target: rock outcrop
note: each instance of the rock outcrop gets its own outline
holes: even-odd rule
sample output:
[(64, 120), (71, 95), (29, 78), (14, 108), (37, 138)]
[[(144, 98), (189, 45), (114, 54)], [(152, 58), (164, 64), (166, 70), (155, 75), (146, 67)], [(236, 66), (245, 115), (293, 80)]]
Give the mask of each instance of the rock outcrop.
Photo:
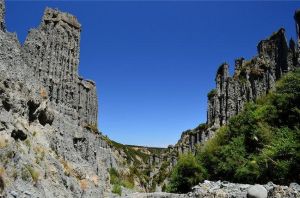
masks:
[(67, 13), (63, 13), (49, 8), (45, 10), (42, 22), (38, 29), (31, 29), (26, 39), (23, 49), (23, 57), (26, 62), (31, 68), (35, 78), (41, 82), (48, 96), (51, 103), (53, 103), (58, 111), (81, 121), (81, 125), (96, 125), (97, 121), (97, 115), (98, 109), (95, 83), (84, 79), (78, 76), (78, 72), (80, 44), (80, 38), (81, 26), (75, 17)]
[(97, 100), (95, 84), (78, 76), (80, 30), (81, 26), (74, 16), (52, 9), (46, 9), (41, 25), (36, 29), (31, 30), (22, 48), (15, 34), (6, 32), (4, 19), (5, 7), (4, 1), (0, 0), (0, 7), (0, 196), (7, 197), (109, 197), (110, 189), (108, 169), (117, 166), (114, 156), (104, 137), (97, 130)]
[(240, 58), (235, 61), (235, 69), (233, 77), (230, 76), (228, 70), (229, 66), (225, 63), (220, 66), (216, 75), (216, 89), (212, 90), (208, 95), (208, 100), (207, 123), (210, 126), (214, 126), (218, 127), (227, 124), (229, 119), (240, 112), (243, 108), (246, 102), (253, 101), (266, 94), (274, 87), (276, 80), (280, 79), (283, 74), (294, 69), (298, 66), (298, 61), (295, 60), (298, 56), (298, 49), (295, 49), (295, 45), (293, 40), (290, 41), (290, 46), (286, 43), (285, 30), (281, 28), (278, 32), (275, 33), (269, 38), (258, 43), (258, 55), (247, 62), (244, 58)]
[(243, 110), (244, 105), (248, 102), (253, 101), (265, 95), (274, 88), (275, 82), (281, 78), (286, 72), (291, 71), (300, 66), (299, 44), (300, 40), (299, 23), (300, 25), (300, 12), (296, 10), (295, 17), (298, 41), (298, 45), (291, 39), (288, 45), (285, 35), (285, 30), (282, 28), (275, 32), (268, 38), (259, 42), (257, 47), (258, 53), (255, 57), (248, 61), (243, 58), (239, 58), (235, 60), (234, 76), (229, 75), (229, 65), (226, 63), (221, 64), (217, 71), (215, 79), (216, 84), (216, 88), (211, 90), (208, 94), (207, 123), (200, 125), (197, 128), (183, 132), (183, 133), (178, 143), (172, 147), (180, 153), (189, 152), (194, 152), (196, 146), (203, 143), (212, 137), (217, 129), (222, 126), (227, 124), (230, 118)]

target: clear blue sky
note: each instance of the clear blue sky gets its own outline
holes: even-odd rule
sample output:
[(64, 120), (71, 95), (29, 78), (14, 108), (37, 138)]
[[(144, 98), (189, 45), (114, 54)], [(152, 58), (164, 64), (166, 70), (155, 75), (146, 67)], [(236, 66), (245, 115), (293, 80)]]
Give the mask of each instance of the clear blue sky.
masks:
[(300, 8), (300, 2), (157, 2), (91, 2), (51, 1), (37, 2), (31, 1), (25, 2), (7, 1), (7, 25), (9, 31), (17, 32), (19, 38), (23, 43), (29, 29), (39, 26), (45, 6), (54, 7), (71, 13), (77, 16), (82, 25), (80, 65), (80, 76), (96, 81), (99, 101), (99, 128), (112, 139), (122, 143), (153, 146), (165, 146), (176, 143), (180, 136), (182, 131), (196, 127), (200, 122), (206, 122), (207, 92), (215, 86), (214, 78), (217, 68), (224, 61), (230, 63), (232, 69), (234, 58), (241, 57), (250, 58), (256, 54), (256, 46), (260, 39), (266, 38), (281, 27), (286, 27), (288, 38), (295, 37), (293, 14), (296, 8)]

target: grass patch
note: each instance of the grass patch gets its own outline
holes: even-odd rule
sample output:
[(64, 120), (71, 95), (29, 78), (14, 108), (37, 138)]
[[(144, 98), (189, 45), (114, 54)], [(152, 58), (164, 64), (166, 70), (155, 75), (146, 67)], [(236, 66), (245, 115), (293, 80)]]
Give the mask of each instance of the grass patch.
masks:
[(27, 138), (24, 142), (27, 147), (30, 148), (31, 148), (31, 143), (29, 139)]
[(39, 179), (40, 173), (37, 169), (34, 168), (29, 165), (25, 165), (26, 168), (30, 174), (31, 177), (34, 183), (37, 183)]
[(92, 132), (92, 133), (99, 134), (100, 133), (98, 129), (97, 124), (88, 124), (83, 127), (85, 128)]

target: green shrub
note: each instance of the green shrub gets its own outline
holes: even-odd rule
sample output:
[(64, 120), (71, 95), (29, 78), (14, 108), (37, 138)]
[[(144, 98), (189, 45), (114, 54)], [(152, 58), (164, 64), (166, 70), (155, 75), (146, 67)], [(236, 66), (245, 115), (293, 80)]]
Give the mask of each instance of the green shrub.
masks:
[(31, 143), (29, 139), (26, 139), (24, 142), (29, 149), (31, 147)]
[(223, 146), (221, 150), (218, 153), (218, 162), (216, 167), (218, 172), (219, 172), (218, 176), (222, 178), (220, 179), (225, 179), (234, 175), (237, 168), (238, 168), (244, 164), (246, 160), (245, 159), (246, 151), (244, 143), (244, 136), (238, 136), (240, 137), (233, 138), (231, 142), (228, 144)]
[(34, 183), (38, 183), (37, 182), (39, 179), (40, 174), (38, 170), (28, 165), (25, 166), (26, 168), (29, 172), (32, 179)]
[(276, 83), (276, 89), (271, 93), (254, 102), (246, 104), (243, 111), (230, 119), (228, 125), (220, 128), (216, 133), (214, 137), (208, 141), (201, 147), (197, 153), (197, 157), (199, 164), (204, 166), (208, 173), (207, 179), (216, 180), (221, 179), (234, 182), (247, 183), (263, 183), (271, 181), (281, 184), (286, 184), (299, 181), (300, 177), (300, 85), (300, 69), (285, 75), (280, 81)]
[(207, 95), (208, 99), (210, 99), (214, 97), (217, 93), (217, 90), (216, 89), (212, 89)]
[(133, 189), (134, 187), (134, 182), (133, 181), (129, 179), (126, 179), (122, 181), (122, 186), (126, 187), (124, 188)]
[(244, 183), (253, 183), (253, 181), (257, 181), (257, 180), (261, 175), (261, 171), (256, 159), (255, 158), (246, 161), (245, 159), (245, 163), (237, 167), (237, 168), (234, 174), (235, 181), (241, 182)]
[(110, 177), (110, 183), (113, 184), (119, 184), (120, 182), (120, 175), (116, 169), (112, 167), (112, 169), (111, 167), (109, 171)]
[(110, 176), (110, 184), (111, 184), (117, 187), (118, 186), (123, 186), (127, 188), (132, 189), (134, 188), (134, 176), (132, 172), (133, 167), (130, 167), (130, 174), (121, 174), (114, 168), (110, 168), (109, 172)]
[(193, 186), (204, 180), (206, 173), (205, 169), (197, 162), (195, 157), (191, 154), (185, 154), (181, 156), (180, 157), (176, 165), (173, 170), (168, 188), (170, 192), (185, 193), (189, 192)]
[(165, 183), (164, 183), (162, 187), (162, 192), (166, 192), (167, 191), (167, 187)]

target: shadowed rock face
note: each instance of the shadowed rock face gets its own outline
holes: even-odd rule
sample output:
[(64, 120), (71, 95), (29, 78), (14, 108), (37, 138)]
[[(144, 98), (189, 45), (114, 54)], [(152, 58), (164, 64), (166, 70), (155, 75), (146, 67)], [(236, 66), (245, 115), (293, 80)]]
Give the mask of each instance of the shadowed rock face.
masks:
[(208, 98), (207, 122), (209, 126), (214, 126), (218, 127), (227, 124), (228, 120), (242, 110), (246, 102), (253, 101), (269, 92), (274, 86), (276, 81), (285, 73), (296, 68), (298, 65), (294, 58), (298, 56), (298, 51), (296, 52), (293, 45), (289, 47), (286, 41), (284, 28), (280, 30), (267, 39), (259, 42), (258, 47), (258, 55), (251, 60), (247, 61), (242, 58), (237, 59), (235, 62), (235, 69), (233, 77), (229, 76), (228, 65), (223, 63), (218, 70), (216, 77), (216, 88), (214, 94)]
[(63, 13), (52, 9), (47, 8), (44, 13), (42, 22), (38, 29), (31, 29), (26, 39), (23, 49), (23, 55), (25, 60), (33, 71), (34, 77), (40, 81), (45, 89), (51, 103), (55, 104), (57, 110), (67, 115), (71, 116), (75, 119), (79, 119), (82, 125), (86, 125), (91, 124), (96, 125), (98, 108), (96, 91), (96, 87), (94, 82), (86, 80), (78, 76), (79, 52), (81, 26), (75, 17), (67, 13)]
[(292, 39), (290, 41), (288, 46), (285, 35), (285, 30), (282, 28), (267, 39), (260, 41), (257, 47), (258, 53), (253, 59), (247, 61), (243, 58), (239, 58), (235, 60), (235, 67), (233, 76), (230, 76), (229, 71), (229, 65), (225, 62), (218, 68), (215, 79), (216, 84), (216, 88), (211, 91), (208, 95), (207, 122), (206, 127), (200, 127), (184, 132), (177, 144), (173, 147), (171, 147), (172, 152), (182, 153), (191, 152), (195, 150), (197, 144), (203, 143), (213, 136), (216, 130), (221, 126), (227, 124), (231, 117), (239, 113), (247, 102), (256, 100), (260, 97), (265, 95), (274, 88), (275, 83), (283, 75), (287, 72), (293, 70), (298, 67), (300, 62), (299, 57), (299, 48)]
[(296, 24), (296, 30), (298, 42), (298, 46), (299, 46), (300, 38), (300, 9), (299, 9), (295, 11), (294, 17)]

